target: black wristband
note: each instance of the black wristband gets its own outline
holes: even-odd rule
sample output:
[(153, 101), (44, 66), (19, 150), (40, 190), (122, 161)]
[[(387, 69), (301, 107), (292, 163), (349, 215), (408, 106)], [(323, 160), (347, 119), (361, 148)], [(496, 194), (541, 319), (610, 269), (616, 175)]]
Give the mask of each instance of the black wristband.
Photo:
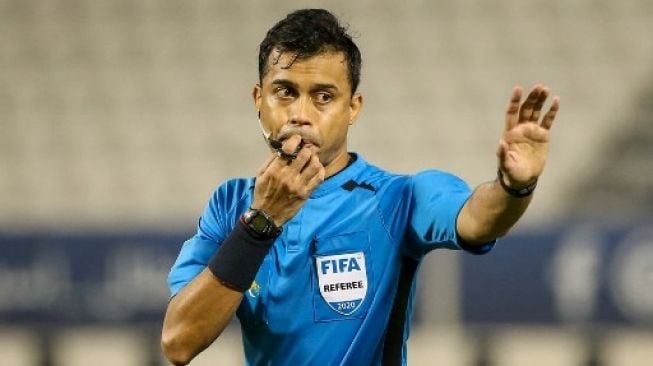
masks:
[(503, 178), (503, 174), (501, 170), (502, 169), (498, 169), (497, 174), (497, 179), (500, 185), (508, 195), (518, 198), (523, 198), (531, 195), (535, 189), (537, 185), (538, 180), (537, 179), (531, 184), (523, 188), (519, 189), (515, 189), (510, 187), (504, 182)]
[(220, 247), (208, 263), (209, 270), (226, 286), (241, 292), (248, 290), (255, 278), (260, 266), (276, 238), (262, 239), (255, 237), (239, 219), (237, 224), (229, 236), (225, 239)]

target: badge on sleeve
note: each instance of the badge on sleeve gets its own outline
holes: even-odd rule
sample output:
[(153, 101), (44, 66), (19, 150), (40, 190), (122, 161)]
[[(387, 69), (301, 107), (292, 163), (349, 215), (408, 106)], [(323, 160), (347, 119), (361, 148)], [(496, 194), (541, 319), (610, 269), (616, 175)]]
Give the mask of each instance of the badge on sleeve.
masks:
[(351, 253), (325, 256), (316, 256), (316, 271), (318, 275), (318, 282), (321, 295), (331, 309), (339, 313), (345, 315), (350, 315), (358, 309), (366, 297), (368, 284), (365, 263), (365, 256), (363, 252), (355, 252)]

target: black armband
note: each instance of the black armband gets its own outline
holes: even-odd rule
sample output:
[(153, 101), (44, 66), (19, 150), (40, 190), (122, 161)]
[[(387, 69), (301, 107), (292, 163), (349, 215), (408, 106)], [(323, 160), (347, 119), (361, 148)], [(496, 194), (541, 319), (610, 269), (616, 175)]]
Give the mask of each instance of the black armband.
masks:
[(529, 185), (523, 188), (519, 189), (515, 189), (510, 187), (504, 182), (503, 177), (503, 172), (499, 168), (497, 174), (497, 179), (499, 183), (503, 189), (506, 193), (513, 197), (519, 198), (523, 198), (531, 195), (535, 189), (537, 185), (538, 180), (537, 179)]
[(245, 224), (239, 219), (232, 233), (227, 237), (208, 263), (209, 270), (226, 286), (238, 291), (243, 292), (249, 289), (266, 255), (276, 239), (276, 237), (272, 238), (262, 239), (258, 238), (250, 232)]

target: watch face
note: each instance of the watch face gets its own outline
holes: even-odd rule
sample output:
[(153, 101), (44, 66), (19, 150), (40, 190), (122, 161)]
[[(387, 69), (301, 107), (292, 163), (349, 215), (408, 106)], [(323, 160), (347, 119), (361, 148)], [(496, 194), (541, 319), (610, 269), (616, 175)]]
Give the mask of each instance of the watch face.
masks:
[(254, 215), (249, 224), (251, 228), (258, 232), (262, 233), (266, 232), (269, 225), (269, 224), (266, 218), (262, 215), (258, 213)]

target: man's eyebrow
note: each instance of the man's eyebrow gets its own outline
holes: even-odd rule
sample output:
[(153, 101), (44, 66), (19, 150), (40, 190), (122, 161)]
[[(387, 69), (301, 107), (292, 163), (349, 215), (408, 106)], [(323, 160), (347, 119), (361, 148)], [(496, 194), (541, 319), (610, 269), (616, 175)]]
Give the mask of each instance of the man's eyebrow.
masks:
[(295, 83), (289, 80), (285, 79), (275, 79), (272, 81), (272, 85), (291, 86), (289, 87), (297, 88), (298, 85)]
[(319, 83), (312, 86), (311, 90), (331, 90), (336, 91), (340, 90), (338, 88), (335, 84), (323, 83)]
[[(327, 83), (318, 83), (311, 86), (311, 91), (320, 90), (327, 90), (338, 91), (339, 89), (335, 84)], [(273, 85), (277, 85), (291, 87), (298, 90), (298, 84), (290, 80), (286, 79), (275, 79), (270, 83)]]

